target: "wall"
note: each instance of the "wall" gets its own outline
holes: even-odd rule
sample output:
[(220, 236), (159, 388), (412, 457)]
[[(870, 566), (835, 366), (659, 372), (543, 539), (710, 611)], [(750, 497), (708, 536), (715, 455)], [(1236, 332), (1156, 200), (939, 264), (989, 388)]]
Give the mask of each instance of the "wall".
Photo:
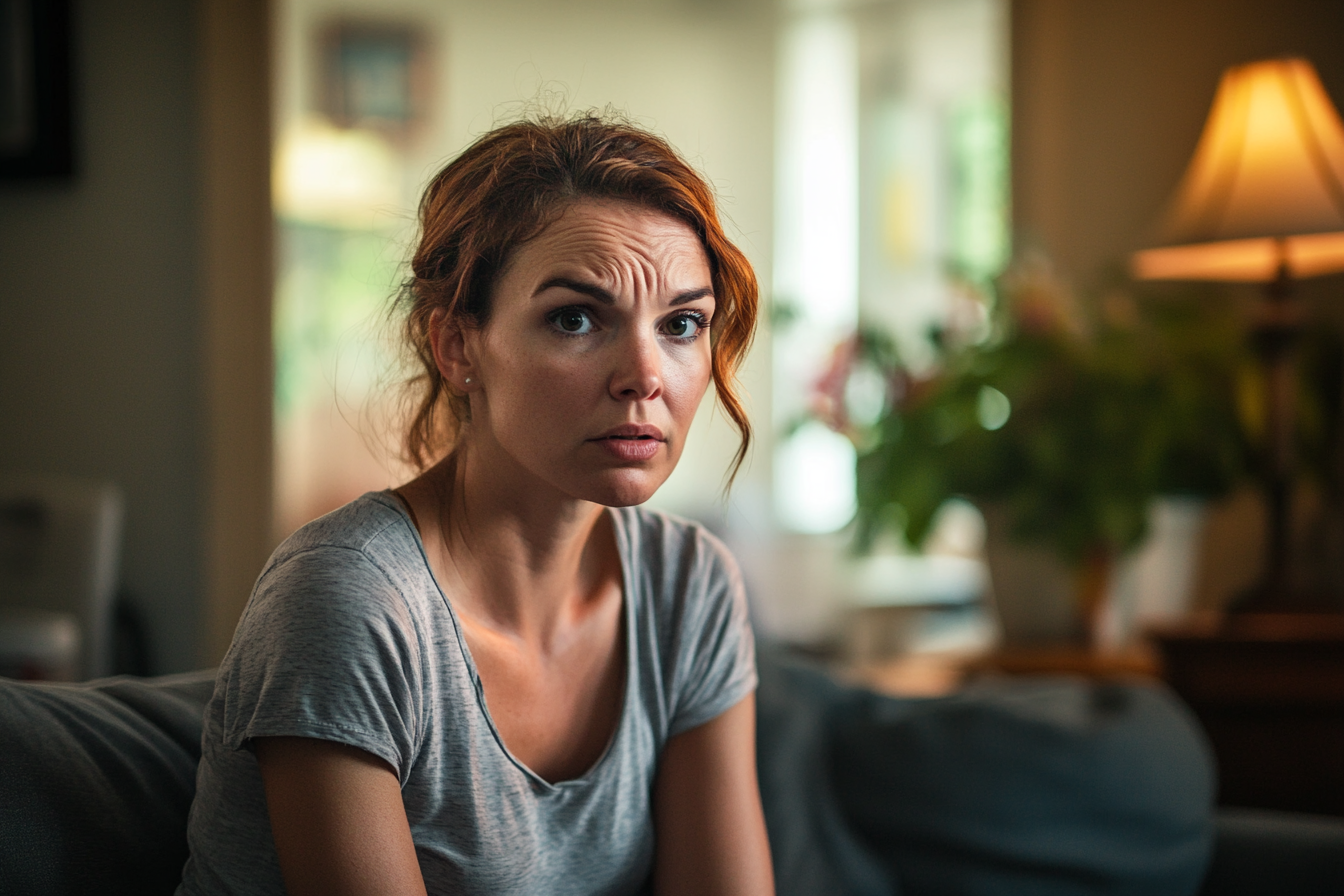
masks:
[(269, 0), (198, 0), (201, 22), (196, 35), (200, 56), (199, 112), (200, 146), (201, 379), (204, 390), (204, 590), (204, 617), (198, 650), (201, 665), (215, 665), (222, 659), (255, 580), (275, 544), (269, 523), (272, 511), (272, 298), (274, 283), (274, 247), (270, 193), (271, 7)]
[[(170, 672), (217, 662), (222, 652), (210, 629), (228, 631), (269, 548), (269, 214), (267, 176), (267, 4), (262, 0), (123, 0), (73, 3), (78, 174), (68, 182), (0, 183), (0, 471), (81, 477), (116, 482), (124, 492), (126, 510), (122, 567), (123, 585), (147, 623), (155, 669)], [(202, 65), (225, 77), (200, 78)]]
[[(145, 617), (160, 672), (216, 662), (269, 545), (269, 288), (258, 302), (257, 281), (269, 284), (265, 92), (266, 3), (255, 0), (126, 0), (117, 4), (74, 2), (79, 174), (70, 183), (0, 184), (0, 469), (117, 481), (127, 497), (122, 581)], [(701, 4), (676, 0), (632, 5), (597, 1), (561, 5), (408, 3), (402, 10), (429, 14), (441, 28), (440, 115), (416, 181), (519, 100), (533, 98), (542, 83), (564, 85), (573, 105), (616, 103), (668, 135), (716, 180), (738, 235), (761, 271), (769, 271), (773, 33), (769, 3)], [(702, 451), (686, 458), (712, 486), (682, 489), (687, 505), (712, 500), (733, 433), (705, 415)], [(768, 483), (768, 465), (758, 452), (756, 474)], [(769, 389), (748, 383), (759, 403)]]
[(201, 388), (198, 364), (197, 182), (193, 44), (195, 7), (175, 0), (127, 0), (118, 3), (78, 2), (73, 10), (78, 174), (68, 183), (0, 184), (0, 470), (94, 477), (119, 483), (127, 500), (122, 580), (150, 621), (159, 668), (178, 669), (194, 666), (201, 612)]

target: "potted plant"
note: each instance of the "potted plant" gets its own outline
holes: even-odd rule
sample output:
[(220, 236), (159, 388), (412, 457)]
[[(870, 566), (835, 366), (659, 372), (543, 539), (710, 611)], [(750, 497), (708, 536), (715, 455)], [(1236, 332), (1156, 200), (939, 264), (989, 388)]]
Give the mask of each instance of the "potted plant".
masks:
[[(921, 544), (943, 502), (961, 496), (982, 508), (992, 533), (1049, 552), (1069, 569), (1080, 638), (1090, 638), (1109, 576), (1118, 558), (1144, 538), (1151, 498), (1163, 494), (1222, 495), (1248, 473), (1251, 455), (1239, 415), (1238, 398), (1250, 363), (1238, 319), (1219, 306), (1190, 297), (1178, 301), (1116, 288), (1086, 305), (1076, 301), (1040, 258), (1023, 260), (985, 289), (965, 288), (946, 322), (931, 333), (934, 363), (913, 370), (887, 335), (864, 330), (837, 352), (834, 365), (820, 383), (814, 410), (832, 426), (849, 435), (859, 449), (857, 543), (862, 550), (884, 531), (899, 531), (912, 546)], [(886, 402), (876, 419), (855, 421), (845, 397), (855, 379), (876, 374), (886, 383)]]

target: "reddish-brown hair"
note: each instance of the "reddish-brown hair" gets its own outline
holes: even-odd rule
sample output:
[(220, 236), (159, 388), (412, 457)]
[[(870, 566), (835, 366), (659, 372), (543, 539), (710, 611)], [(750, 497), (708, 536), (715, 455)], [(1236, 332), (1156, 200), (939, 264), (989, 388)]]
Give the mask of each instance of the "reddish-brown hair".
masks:
[(430, 319), (439, 310), (461, 326), (485, 326), (494, 282), (518, 247), (536, 236), (571, 203), (582, 198), (612, 198), (663, 212), (685, 222), (700, 238), (709, 260), (716, 305), (711, 327), (711, 370), (719, 401), (741, 435), (731, 471), (734, 477), (746, 455), (752, 431), (736, 390), (736, 372), (751, 343), (758, 309), (758, 284), (748, 260), (725, 236), (709, 185), (663, 140), (614, 117), (589, 114), (567, 119), (542, 118), (505, 125), (485, 134), (443, 169), (427, 187), (419, 208), (420, 238), (399, 304), (406, 309), (405, 338), (418, 368), (408, 383), (413, 410), (404, 437), (404, 454), (422, 471), (451, 449), (468, 411), (466, 398), (450, 389), (437, 368), (430, 341)]

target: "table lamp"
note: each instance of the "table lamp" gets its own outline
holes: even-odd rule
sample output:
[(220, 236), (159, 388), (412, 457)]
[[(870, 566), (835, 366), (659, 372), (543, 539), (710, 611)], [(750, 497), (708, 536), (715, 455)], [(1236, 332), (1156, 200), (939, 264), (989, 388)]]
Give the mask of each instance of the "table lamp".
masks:
[(1176, 191), (1158, 235), (1160, 246), (1135, 253), (1131, 270), (1138, 279), (1231, 281), (1265, 283), (1264, 301), (1252, 336), (1265, 370), (1265, 482), (1268, 516), (1267, 558), (1261, 580), (1239, 608), (1247, 610), (1286, 610), (1301, 602), (1290, 581), (1290, 542), (1296, 408), (1295, 353), (1301, 315), (1292, 286), (1297, 279), (1344, 271), (1344, 128), (1312, 65), (1304, 59), (1286, 58), (1239, 65), (1224, 72), (1194, 155)]

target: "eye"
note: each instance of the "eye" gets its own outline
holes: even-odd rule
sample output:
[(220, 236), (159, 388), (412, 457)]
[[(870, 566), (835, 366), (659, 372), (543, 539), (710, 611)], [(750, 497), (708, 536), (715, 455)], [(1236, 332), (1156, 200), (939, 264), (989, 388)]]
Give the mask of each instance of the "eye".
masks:
[(587, 312), (580, 308), (572, 307), (565, 307), (554, 312), (548, 317), (552, 324), (558, 329), (568, 335), (585, 335), (593, 331), (594, 327), (593, 321)]
[(693, 339), (698, 335), (700, 330), (708, 326), (708, 322), (704, 315), (697, 312), (686, 312), (675, 316), (664, 323), (662, 329), (665, 334), (674, 338), (686, 340)]

